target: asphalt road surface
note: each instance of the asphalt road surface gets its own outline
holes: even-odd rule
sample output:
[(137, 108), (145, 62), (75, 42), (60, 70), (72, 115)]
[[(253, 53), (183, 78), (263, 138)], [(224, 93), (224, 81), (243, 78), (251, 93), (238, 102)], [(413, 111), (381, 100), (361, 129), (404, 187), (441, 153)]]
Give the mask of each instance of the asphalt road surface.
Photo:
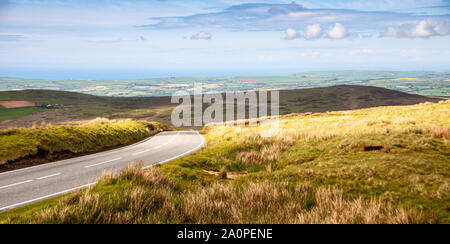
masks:
[(173, 160), (193, 152), (199, 149), (205, 144), (205, 138), (195, 131), (178, 131), (176, 132), (163, 132), (146, 140), (123, 148), (90, 155), (7, 172), (0, 174), (0, 212), (22, 206), (42, 200), (84, 188), (96, 183), (97, 178), (105, 171), (119, 172), (133, 161), (141, 161), (145, 168), (151, 167), (152, 165), (165, 163)]

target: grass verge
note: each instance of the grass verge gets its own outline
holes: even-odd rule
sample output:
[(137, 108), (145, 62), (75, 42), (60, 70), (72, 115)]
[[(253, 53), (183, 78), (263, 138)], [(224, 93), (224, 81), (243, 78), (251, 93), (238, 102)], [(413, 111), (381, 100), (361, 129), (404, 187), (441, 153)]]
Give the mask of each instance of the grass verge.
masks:
[(21, 160), (28, 160), (36, 158), (42, 158), (50, 161), (58, 158), (61, 154), (68, 155), (76, 155), (100, 151), (118, 146), (127, 145), (144, 139), (160, 131), (167, 129), (167, 127), (159, 123), (151, 122), (138, 122), (130, 120), (126, 120), (116, 121), (98, 118), (82, 125), (70, 126), (60, 126), (44, 125), (32, 128), (19, 128), (0, 130), (0, 165), (11, 164)]

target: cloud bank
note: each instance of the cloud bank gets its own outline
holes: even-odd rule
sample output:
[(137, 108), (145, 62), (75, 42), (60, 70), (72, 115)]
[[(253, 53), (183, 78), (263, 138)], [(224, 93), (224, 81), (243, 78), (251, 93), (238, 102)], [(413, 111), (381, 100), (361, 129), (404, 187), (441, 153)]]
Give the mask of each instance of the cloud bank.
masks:
[(449, 22), (439, 21), (432, 19), (426, 19), (419, 22), (415, 25), (407, 24), (409, 25), (403, 25), (396, 27), (389, 26), (384, 32), (380, 33), (380, 37), (385, 37), (408, 38), (428, 38), (434, 36), (445, 36), (450, 34), (450, 26)]
[[(196, 14), (188, 16), (179, 16), (150, 18), (151, 24), (138, 26), (139, 28), (156, 29), (175, 29), (179, 28), (200, 29), (215, 29), (237, 31), (286, 31), (289, 27), (293, 30), (305, 30), (302, 36), (307, 39), (314, 39), (320, 37), (324, 30), (318, 28), (319, 24), (323, 28), (329, 28), (336, 23), (338, 23), (355, 32), (368, 33), (379, 33), (384, 31), (389, 26), (396, 28), (406, 23), (417, 23), (425, 19), (433, 19), (439, 22), (446, 21), (450, 21), (449, 15), (433, 15), (389, 12), (387, 11), (368, 11), (345, 9), (309, 9), (299, 4), (293, 2), (289, 4), (266, 4), (256, 3), (236, 5), (225, 9), (221, 11), (203, 14)], [(334, 39), (342, 38), (345, 34), (344, 29), (339, 26), (334, 26), (333, 31), (329, 31), (329, 38)], [(288, 38), (299, 38), (299, 32), (295, 35), (287, 35)], [(421, 36), (420, 29), (415, 35)], [(432, 33), (441, 33), (438, 29)], [(427, 29), (429, 24), (423, 28)]]
[[(317, 39), (323, 37), (323, 30), (321, 25), (319, 24), (311, 24), (313, 25), (308, 25), (305, 29), (303, 33), (300, 32), (292, 28), (288, 28), (285, 32), (285, 40), (291, 40), (299, 38), (303, 38), (307, 40)], [(347, 29), (341, 24), (339, 23), (335, 23), (335, 24), (331, 26), (326, 34), (326, 37), (330, 39), (336, 40), (340, 40), (348, 37), (351, 36)]]

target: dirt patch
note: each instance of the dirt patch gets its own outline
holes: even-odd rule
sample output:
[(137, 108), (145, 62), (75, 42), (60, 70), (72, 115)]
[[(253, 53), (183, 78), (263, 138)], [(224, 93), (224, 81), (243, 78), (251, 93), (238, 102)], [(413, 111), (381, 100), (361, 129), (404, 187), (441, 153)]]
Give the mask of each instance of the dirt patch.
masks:
[(36, 103), (27, 101), (0, 101), (0, 105), (7, 109), (16, 108), (33, 107), (37, 106), (36, 105)]

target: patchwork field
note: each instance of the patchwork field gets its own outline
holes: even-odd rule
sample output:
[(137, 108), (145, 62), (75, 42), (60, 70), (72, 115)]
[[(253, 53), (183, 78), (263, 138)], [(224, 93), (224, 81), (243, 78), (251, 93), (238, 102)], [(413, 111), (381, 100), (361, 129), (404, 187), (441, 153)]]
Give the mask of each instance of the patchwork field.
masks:
[(0, 101), (0, 121), (9, 120), (11, 120), (24, 117), (44, 110), (45, 109), (35, 107), (35, 103), (34, 102), (24, 101)]
[(40, 80), (0, 77), (0, 90), (29, 89), (41, 89), (80, 92), (93, 95), (126, 97), (159, 96), (171, 96), (174, 92), (182, 90), (191, 91), (195, 82), (204, 84), (205, 92), (213, 91), (219, 93), (230, 90), (235, 91), (260, 90), (282, 90), (332, 86), (341, 85), (360, 85), (381, 87), (424, 96), (450, 97), (450, 72), (446, 71), (438, 72), (408, 72), (386, 71), (330, 71), (328, 72), (303, 72), (288, 76), (265, 76), (243, 77), (179, 77), (144, 79), (117, 80)]
[(36, 103), (27, 101), (0, 101), (0, 106), (1, 106), (8, 109), (15, 108), (32, 107), (33, 107), (37, 104)]

